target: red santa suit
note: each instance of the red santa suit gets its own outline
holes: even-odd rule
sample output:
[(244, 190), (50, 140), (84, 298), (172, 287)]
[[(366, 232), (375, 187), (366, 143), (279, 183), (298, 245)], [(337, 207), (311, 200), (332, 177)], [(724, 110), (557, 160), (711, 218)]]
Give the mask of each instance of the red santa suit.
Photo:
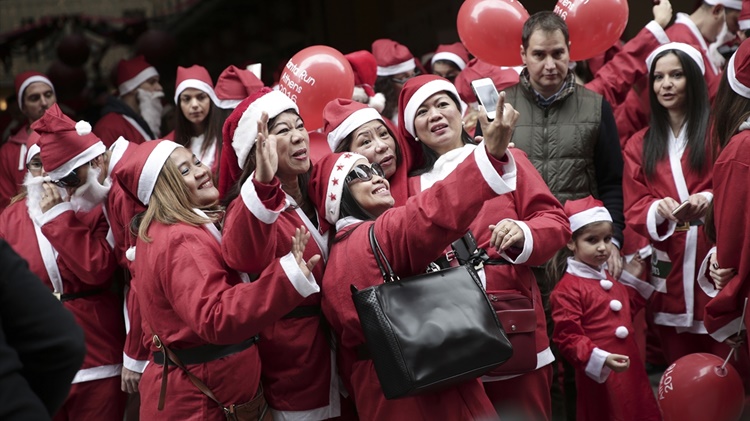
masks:
[(107, 147), (111, 146), (117, 138), (123, 137), (136, 144), (139, 144), (156, 138), (131, 116), (115, 112), (109, 112), (102, 117), (96, 124), (93, 130)]
[[(614, 421), (649, 420), (658, 421), (662, 419), (633, 335), (632, 317), (645, 305), (645, 301), (653, 291), (653, 287), (623, 271), (622, 283), (617, 281), (604, 269), (597, 270), (572, 258), (568, 258), (566, 275), (555, 285), (550, 297), (550, 305), (555, 326), (552, 338), (562, 354), (576, 368), (577, 408), (577, 421)], [(604, 364), (609, 353), (621, 354), (630, 357), (630, 366), (625, 372), (613, 373)]]
[[(196, 227), (181, 223), (169, 225), (153, 222), (148, 231), (151, 242), (137, 241), (135, 287), (145, 326), (149, 326), (172, 350), (181, 350), (210, 344), (219, 345), (238, 344), (251, 338), (288, 312), (308, 295), (318, 292), (319, 288), (311, 277), (305, 278), (291, 253), (275, 261), (257, 281), (243, 283), (241, 276), (224, 264), (221, 254), (221, 235), (213, 224)], [(226, 416), (220, 408), (193, 385), (181, 369), (174, 367), (169, 368), (165, 409), (157, 410), (162, 380), (163, 366), (153, 363), (153, 356), (145, 371), (139, 385), (141, 400), (141, 419), (225, 420)], [(255, 397), (260, 386), (261, 369), (258, 346), (251, 346), (244, 350), (216, 360), (187, 366), (192, 373), (203, 381), (224, 405), (245, 403)], [(159, 352), (153, 345), (151, 351)]]
[(651, 178), (647, 177), (641, 164), (645, 129), (636, 134), (628, 143), (623, 155), (624, 161), (624, 179), (631, 180), (623, 185), (627, 224), (640, 234), (649, 237), (653, 246), (651, 281), (656, 290), (651, 302), (655, 324), (668, 328), (661, 330), (664, 335), (662, 346), (668, 361), (672, 362), (686, 353), (694, 335), (676, 335), (680, 333), (707, 334), (703, 320), (704, 308), (711, 298), (700, 288), (696, 288), (697, 270), (711, 247), (702, 226), (691, 225), (688, 231), (675, 231), (676, 223), (666, 220), (657, 214), (657, 207), (660, 200), (669, 196), (679, 202), (687, 200), (690, 195), (698, 193), (705, 195), (709, 202), (713, 198), (710, 175), (713, 168), (709, 158), (705, 172), (698, 174), (690, 168), (688, 155), (685, 151), (686, 129), (684, 125), (680, 133), (676, 138), (669, 130), (668, 156), (657, 163), (654, 174)]
[(25, 166), (27, 149), (25, 144), (28, 138), (28, 126), (24, 124), (16, 134), (9, 137), (6, 143), (0, 146), (0, 212), (7, 207), (10, 202), (11, 198), (18, 194), (24, 178), (27, 171)]
[[(369, 242), (368, 233), (370, 226), (374, 224), (376, 235), (384, 253), (396, 273), (403, 278), (420, 273), (445, 250), (451, 241), (463, 235), (484, 203), (502, 194), (512, 192), (517, 186), (516, 164), (512, 154), (507, 154), (504, 163), (489, 156), (482, 142), (472, 154), (445, 179), (423, 193), (409, 199), (405, 205), (388, 210), (373, 221), (361, 221), (351, 217), (339, 218), (339, 208), (337, 202), (341, 189), (336, 190), (357, 160), (365, 158), (355, 154), (334, 154), (313, 170), (311, 189), (320, 213), (325, 213), (329, 222), (336, 222), (337, 239), (333, 246), (323, 282), (323, 311), (337, 338), (344, 381), (354, 398), (359, 416), (363, 420), (408, 419), (490, 419), (497, 416), (478, 379), (430, 393), (386, 401), (377, 377), (372, 360), (357, 359), (357, 348), (366, 344), (358, 315), (351, 297), (351, 284), (360, 290), (383, 282)], [(466, 189), (466, 180), (476, 180), (471, 189)], [(357, 266), (357, 276), (352, 276), (352, 264)]]
[(713, 63), (708, 54), (708, 43), (701, 33), (699, 29), (686, 13), (677, 13), (674, 24), (666, 30), (667, 35), (672, 42), (680, 42), (688, 44), (700, 51), (703, 57), (705, 68), (705, 72), (704, 76), (707, 86), (710, 100), (712, 101), (717, 92), (720, 80), (721, 70)]
[[(550, 348), (543, 302), (536, 280), (530, 267), (543, 265), (561, 248), (565, 246), (570, 236), (569, 224), (561, 206), (524, 152), (518, 149), (510, 149), (508, 153), (514, 157), (519, 182), (515, 191), (486, 201), (470, 226), (480, 248), (485, 248), (491, 260), (504, 259), (513, 264), (507, 265), (485, 265), (483, 270), (479, 272), (481, 278), (486, 280), (487, 294), (517, 292), (533, 300), (536, 315), (536, 343), (537, 361), (536, 370), (523, 375), (527, 379), (521, 379), (516, 376), (484, 377), (485, 388), (490, 399), (496, 407), (514, 407), (531, 420), (540, 414), (551, 416), (551, 402), (548, 385), (551, 380), (551, 367), (554, 357)], [(476, 145), (467, 145), (441, 155), (435, 163), (432, 170), (419, 176), (410, 178), (411, 195), (426, 191), (438, 181), (445, 179), (462, 162), (474, 152)], [(525, 239), (523, 248), (516, 248), (499, 254), (490, 244), (492, 231), (487, 227), (505, 220), (513, 221), (523, 230)], [(527, 382), (526, 387), (518, 388), (516, 382)], [(504, 416), (502, 409), (498, 415)]]

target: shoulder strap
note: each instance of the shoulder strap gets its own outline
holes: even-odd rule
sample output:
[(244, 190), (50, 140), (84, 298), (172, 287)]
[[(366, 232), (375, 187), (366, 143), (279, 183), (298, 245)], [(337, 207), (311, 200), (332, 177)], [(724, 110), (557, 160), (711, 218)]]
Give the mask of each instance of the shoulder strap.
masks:
[(369, 229), (369, 238), (371, 247), (374, 254), (375, 258), (384, 280), (384, 282), (390, 282), (399, 280), (399, 277), (394, 272), (391, 266), (381, 248), (376, 238), (374, 228), (374, 222)]

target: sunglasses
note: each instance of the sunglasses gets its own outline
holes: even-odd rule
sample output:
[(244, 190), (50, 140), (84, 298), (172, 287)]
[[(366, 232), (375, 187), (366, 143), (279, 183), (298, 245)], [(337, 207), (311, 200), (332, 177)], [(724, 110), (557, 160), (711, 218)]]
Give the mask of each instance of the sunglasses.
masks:
[(377, 163), (373, 163), (369, 165), (363, 164), (356, 165), (348, 174), (345, 179), (346, 184), (349, 184), (356, 179), (367, 181), (371, 180), (374, 175), (377, 175), (383, 178), (385, 177), (384, 171), (381, 166)]
[(53, 183), (59, 187), (66, 188), (70, 188), (77, 187), (81, 185), (81, 180), (75, 169), (74, 171), (65, 176), (58, 180), (54, 180)]

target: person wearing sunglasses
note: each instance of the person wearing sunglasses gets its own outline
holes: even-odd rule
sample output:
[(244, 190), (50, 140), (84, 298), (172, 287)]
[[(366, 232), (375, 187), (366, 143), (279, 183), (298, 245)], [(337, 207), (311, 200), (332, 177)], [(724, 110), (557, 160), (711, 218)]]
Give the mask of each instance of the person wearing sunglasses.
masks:
[[(507, 380), (502, 374), (483, 377), (487, 393), (502, 419), (514, 414), (523, 414), (524, 420), (549, 419), (551, 400), (548, 385), (552, 375), (553, 356), (550, 348), (541, 294), (532, 270), (532, 266), (540, 266), (552, 258), (559, 249), (565, 246), (571, 235), (566, 215), (562, 207), (552, 194), (537, 171), (523, 152), (512, 148), (508, 154), (513, 156), (517, 168), (516, 189), (512, 193), (494, 198), (484, 203), (481, 210), (470, 222), (470, 228), (479, 247), (486, 250), (492, 264), (486, 264), (478, 274), (486, 279), (486, 292), (500, 296), (509, 291), (518, 291), (536, 305), (536, 365), (521, 375)], [(399, 101), (401, 123), (399, 127), (402, 137), (409, 142), (420, 144), (424, 156), (423, 165), (409, 180), (409, 192), (412, 196), (431, 191), (439, 182), (456, 172), (459, 164), (469, 159), (479, 146), (475, 145), (463, 128), (456, 87), (445, 79), (434, 75), (415, 77), (404, 86)], [(495, 120), (491, 122), (485, 112), (478, 116), (483, 128), (491, 127), (499, 119), (504, 118), (504, 93), (500, 93)], [(451, 261), (451, 253), (435, 262), (443, 267)], [(467, 190), (473, 188), (474, 180), (466, 178), (461, 182)], [(511, 264), (497, 264), (493, 262), (506, 262)]]
[(84, 331), (87, 351), (83, 364), (74, 377), (69, 395), (54, 418), (59, 420), (90, 419), (123, 419), (126, 395), (120, 390), (120, 378), (122, 366), (125, 329), (120, 297), (112, 290), (113, 274), (117, 266), (115, 256), (107, 237), (109, 229), (101, 204), (85, 209), (74, 204), (77, 191), (85, 187), (100, 166), (91, 162), (103, 160), (105, 148), (99, 138), (88, 131), (90, 126), (83, 122), (76, 123), (62, 113), (57, 105), (53, 105), (31, 127), (39, 136), (37, 144), (28, 144), (27, 165), (29, 173), (25, 182), (27, 196), (7, 208), (0, 216), (0, 234), (29, 264), (31, 271), (35, 273), (49, 290), (73, 315)]
[(407, 80), (423, 72), (421, 67), (407, 47), (395, 41), (388, 39), (378, 39), (372, 43), (372, 52), (377, 62), (377, 76), (374, 87), (375, 92), (382, 93), (385, 97), (385, 105), (382, 114), (385, 118), (391, 120), (394, 124), (398, 124), (397, 104), (400, 91)]
[[(364, 345), (363, 331), (351, 295), (351, 284), (359, 289), (382, 283), (383, 279), (370, 246), (368, 232), (371, 225), (387, 258), (399, 276), (406, 277), (421, 273), (434, 257), (452, 242), (462, 236), (486, 200), (512, 192), (515, 187), (516, 167), (514, 159), (506, 150), (518, 114), (507, 104), (503, 118), (496, 119), (486, 136), (486, 141), (477, 147), (472, 157), (464, 161), (445, 181), (396, 208), (384, 168), (377, 163), (371, 163), (363, 156), (352, 152), (334, 153), (326, 156), (314, 165), (310, 183), (310, 194), (318, 211), (333, 228), (330, 256), (322, 284), (323, 294), (323, 312), (330, 325), (339, 350), (338, 354), (343, 382), (354, 399), (359, 418), (363, 420), (398, 419), (495, 419), (495, 412), (478, 379), (431, 393), (391, 400), (385, 399), (371, 360), (357, 357), (357, 347)], [(462, 180), (473, 180), (471, 188), (461, 188)]]

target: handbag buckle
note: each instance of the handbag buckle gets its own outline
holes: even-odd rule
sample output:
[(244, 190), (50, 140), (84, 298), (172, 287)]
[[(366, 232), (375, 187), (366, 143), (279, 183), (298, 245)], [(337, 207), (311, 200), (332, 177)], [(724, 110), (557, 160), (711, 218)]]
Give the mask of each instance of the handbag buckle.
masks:
[(455, 259), (456, 259), (457, 255), (455, 251), (453, 250), (451, 250), (445, 253), (446, 259), (449, 262)]

